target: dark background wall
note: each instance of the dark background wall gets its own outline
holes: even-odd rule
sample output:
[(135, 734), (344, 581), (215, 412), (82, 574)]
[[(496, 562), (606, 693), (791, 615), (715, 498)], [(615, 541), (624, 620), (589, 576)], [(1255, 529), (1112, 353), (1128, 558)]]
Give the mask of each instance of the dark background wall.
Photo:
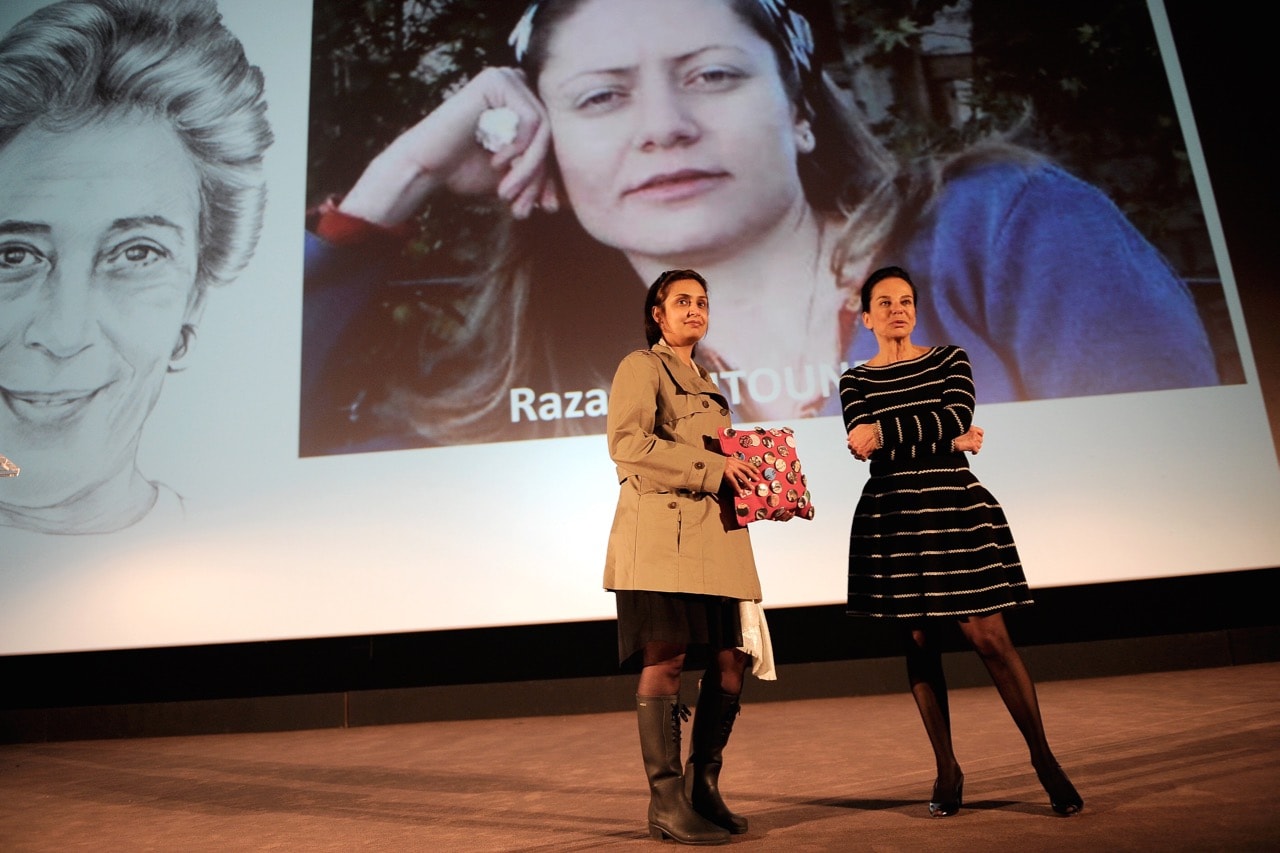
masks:
[(1238, 3), (1215, 4), (1186, 0), (1165, 0), (1193, 108), (1245, 313), (1253, 319), (1248, 330), (1277, 447), (1280, 448), (1280, 331), (1275, 320), (1280, 317), (1280, 270), (1275, 251), (1275, 233), (1280, 220), (1280, 202), (1277, 198), (1280, 165), (1269, 139), (1270, 111), (1262, 105), (1271, 99), (1279, 75), (1271, 58), (1275, 50), (1264, 30), (1249, 23), (1246, 7)]
[[(208, 646), (1, 657), (0, 662), (0, 742), (295, 728), (512, 714), (581, 712), (627, 707), (633, 678), (618, 671), (612, 621), (405, 634), (358, 636)], [(1011, 629), (1038, 678), (1121, 674), (1149, 669), (1228, 665), (1280, 659), (1280, 623), (1272, 604), (1280, 567), (1252, 571), (1036, 590), (1037, 607), (1010, 615)], [(1280, 334), (1267, 318), (1280, 318), (1280, 291), (1273, 245), (1280, 218), (1276, 159), (1265, 143), (1276, 76), (1259, 22), (1237, 5), (1166, 0), (1241, 295), (1274, 433), (1280, 438)], [(847, 619), (839, 605), (772, 610), (768, 613), (782, 678), (752, 690), (765, 700), (901, 689), (895, 641), (881, 626)], [(950, 663), (962, 684), (981, 677), (959, 658)], [(1188, 452), (1212, 436), (1188, 437)]]

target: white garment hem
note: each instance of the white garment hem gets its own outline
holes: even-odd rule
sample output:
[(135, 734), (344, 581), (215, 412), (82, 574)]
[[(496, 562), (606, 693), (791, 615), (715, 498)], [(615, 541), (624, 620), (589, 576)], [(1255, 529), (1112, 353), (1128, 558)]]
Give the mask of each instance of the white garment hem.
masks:
[(738, 648), (752, 657), (752, 674), (762, 680), (777, 680), (774, 662), (772, 646), (764, 611), (758, 600), (740, 600), (740, 618), (743, 644)]

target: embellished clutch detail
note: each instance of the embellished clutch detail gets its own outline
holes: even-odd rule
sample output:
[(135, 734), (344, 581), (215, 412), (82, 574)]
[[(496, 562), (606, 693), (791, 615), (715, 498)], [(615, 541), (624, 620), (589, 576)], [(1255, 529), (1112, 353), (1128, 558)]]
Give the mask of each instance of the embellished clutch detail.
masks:
[(800, 518), (813, 519), (814, 511), (806, 477), (797, 453), (793, 430), (787, 427), (768, 429), (761, 427), (746, 429), (728, 427), (718, 429), (718, 442), (721, 453), (746, 461), (758, 470), (763, 480), (751, 490), (739, 492), (734, 495), (734, 517), (739, 527), (761, 520), (778, 520), (787, 510)]

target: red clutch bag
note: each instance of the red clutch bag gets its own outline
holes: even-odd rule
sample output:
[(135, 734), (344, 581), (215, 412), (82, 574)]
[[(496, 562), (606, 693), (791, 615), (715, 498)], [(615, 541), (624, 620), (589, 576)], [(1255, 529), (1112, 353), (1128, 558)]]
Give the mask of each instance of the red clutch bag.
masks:
[(739, 429), (730, 427), (718, 429), (718, 443), (722, 453), (748, 462), (758, 469), (763, 480), (752, 491), (737, 493), (734, 498), (734, 517), (739, 527), (761, 520), (776, 520), (787, 510), (799, 517), (812, 520), (814, 512), (805, 474), (798, 456), (793, 432), (790, 428), (766, 429), (762, 427)]

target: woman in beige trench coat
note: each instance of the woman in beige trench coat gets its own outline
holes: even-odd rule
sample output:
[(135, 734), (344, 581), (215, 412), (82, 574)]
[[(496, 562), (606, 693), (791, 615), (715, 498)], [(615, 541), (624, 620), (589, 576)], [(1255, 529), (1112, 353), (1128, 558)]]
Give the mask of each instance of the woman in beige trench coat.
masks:
[[(750, 488), (761, 479), (758, 471), (747, 462), (722, 455), (713, 443), (718, 428), (731, 425), (727, 400), (692, 356), (708, 328), (709, 306), (705, 279), (690, 269), (663, 272), (649, 289), (645, 305), (645, 328), (649, 349), (629, 353), (618, 366), (611, 390), (607, 426), (609, 452), (616, 465), (621, 489), (608, 546), (604, 583), (617, 597), (620, 661), (640, 660), (641, 670), (636, 699), (641, 745), (650, 791), (649, 835), (690, 844), (717, 844), (747, 830), (747, 820), (727, 809), (717, 789), (723, 751), (737, 714), (748, 655), (741, 651), (740, 600), (760, 600), (761, 592), (747, 528), (738, 528), (730, 516), (732, 503), (720, 495)], [(679, 701), (680, 678), (689, 646), (707, 647), (710, 661), (700, 683), (687, 769), (681, 762), (681, 723), (689, 714)]]

